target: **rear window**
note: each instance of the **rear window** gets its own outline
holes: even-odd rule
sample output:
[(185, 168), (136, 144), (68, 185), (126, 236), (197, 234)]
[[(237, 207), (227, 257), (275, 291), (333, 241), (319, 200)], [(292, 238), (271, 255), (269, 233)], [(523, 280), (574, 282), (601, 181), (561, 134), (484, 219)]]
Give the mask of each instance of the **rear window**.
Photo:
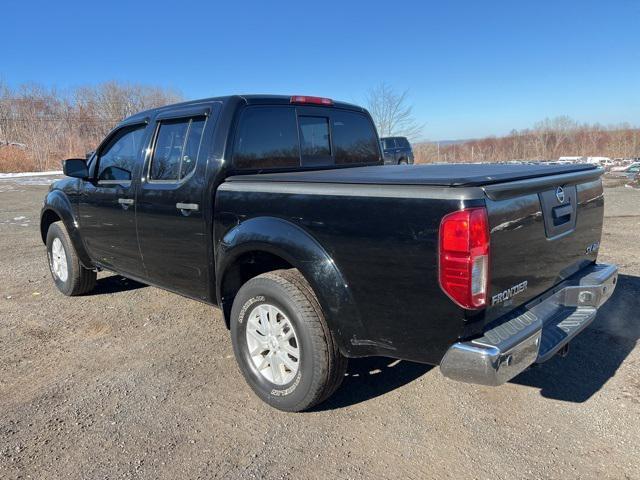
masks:
[(300, 157), (295, 109), (291, 107), (248, 107), (243, 111), (235, 141), (233, 162), (236, 167), (242, 169), (287, 168), (299, 166)]
[(330, 156), (331, 152), (329, 130), (329, 120), (327, 117), (305, 116), (299, 116), (298, 120), (300, 132), (300, 143), (303, 165), (314, 165)]
[(379, 153), (376, 134), (372, 124), (368, 117), (363, 114), (355, 112), (337, 111), (332, 114), (332, 125), (333, 143), (335, 151), (335, 164), (365, 163), (378, 161), (379, 157)]
[(379, 161), (379, 147), (375, 130), (369, 117), (361, 113), (336, 109), (329, 112), (325, 109), (318, 109), (319, 115), (314, 115), (309, 109), (305, 109), (303, 114), (297, 115), (296, 107), (280, 106), (252, 106), (244, 109), (241, 115), (234, 143), (233, 163), (235, 168), (257, 170), (279, 168), (312, 167), (351, 164), (373, 163)]
[(403, 137), (401, 137), (396, 139), (396, 142), (399, 148), (410, 148), (410, 145), (407, 139)]

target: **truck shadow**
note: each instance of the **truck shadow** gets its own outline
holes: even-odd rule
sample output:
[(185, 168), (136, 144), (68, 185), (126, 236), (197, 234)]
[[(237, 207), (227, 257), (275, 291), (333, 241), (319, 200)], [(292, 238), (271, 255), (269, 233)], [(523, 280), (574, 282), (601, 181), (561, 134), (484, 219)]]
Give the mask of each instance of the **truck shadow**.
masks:
[(314, 408), (313, 411), (321, 411), (337, 409), (360, 403), (387, 393), (411, 382), (435, 367), (429, 365), (407, 362), (384, 357), (368, 357), (362, 358), (350, 359), (348, 369), (342, 384), (335, 394), (326, 401)]
[(585, 402), (603, 387), (609, 379), (613, 377), (622, 363), (635, 347), (640, 335), (640, 322), (637, 311), (640, 306), (640, 277), (620, 274), (614, 295), (600, 310), (596, 319), (589, 327), (572, 341), (568, 357), (562, 358), (557, 356), (545, 363), (530, 369), (513, 379), (513, 383), (538, 388), (543, 397), (578, 403)]
[(143, 284), (119, 275), (115, 274), (110, 276), (98, 279), (96, 283), (96, 287), (86, 295), (100, 295), (135, 290), (141, 288), (147, 287), (147, 285)]
[[(636, 315), (640, 305), (640, 277), (620, 274), (614, 295), (600, 310), (595, 321), (571, 343), (569, 355), (563, 358), (557, 356), (545, 363), (529, 369), (513, 379), (512, 383), (537, 388), (543, 397), (570, 402), (581, 403), (586, 401), (602, 388), (616, 373), (622, 363), (635, 347), (640, 335), (640, 321)], [(386, 394), (415, 380), (429, 371), (433, 366), (381, 357), (350, 359), (348, 370), (342, 385), (332, 397), (311, 411), (323, 411), (347, 407)]]

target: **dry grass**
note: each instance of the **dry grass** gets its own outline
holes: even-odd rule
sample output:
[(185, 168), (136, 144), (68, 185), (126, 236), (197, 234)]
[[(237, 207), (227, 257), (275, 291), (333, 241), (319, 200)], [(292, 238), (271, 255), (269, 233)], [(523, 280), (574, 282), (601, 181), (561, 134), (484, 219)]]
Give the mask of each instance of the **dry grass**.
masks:
[(28, 152), (20, 148), (11, 146), (0, 146), (0, 173), (12, 173), (33, 171), (37, 171), (38, 169), (36, 162), (28, 153)]

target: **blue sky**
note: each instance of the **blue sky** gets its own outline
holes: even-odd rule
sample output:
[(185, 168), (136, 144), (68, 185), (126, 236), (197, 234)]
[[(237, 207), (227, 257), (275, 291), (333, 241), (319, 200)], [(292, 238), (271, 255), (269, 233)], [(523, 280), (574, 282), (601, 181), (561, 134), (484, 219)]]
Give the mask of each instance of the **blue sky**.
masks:
[(515, 128), (525, 128), (546, 117), (565, 115), (584, 122), (640, 124), (640, 0), (430, 1), (405, 2), (295, 1), (227, 2), (205, 1), (62, 1), (5, 0), (2, 7), (0, 77), (11, 86), (30, 81), (65, 88), (111, 80), (158, 85), (175, 88), (189, 99), (233, 93), (274, 93), (319, 95), (362, 104), (369, 89), (384, 81), (398, 90), (408, 89), (417, 119), (425, 123), (424, 137), (431, 140), (467, 138), (504, 134)]

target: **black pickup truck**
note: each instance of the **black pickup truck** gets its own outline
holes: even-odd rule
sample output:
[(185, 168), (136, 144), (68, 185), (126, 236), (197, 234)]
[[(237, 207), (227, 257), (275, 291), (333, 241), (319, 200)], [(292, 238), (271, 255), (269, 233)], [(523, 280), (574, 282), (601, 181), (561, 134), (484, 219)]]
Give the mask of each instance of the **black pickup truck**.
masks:
[(272, 406), (287, 411), (305, 410), (331, 396), (345, 375), (346, 358), (379, 355), (439, 365), (443, 374), (452, 379), (489, 385), (501, 385), (531, 365), (566, 349), (568, 342), (594, 319), (596, 312), (615, 290), (617, 267), (596, 263), (603, 218), (602, 170), (588, 165), (454, 165), (384, 166), (378, 136), (366, 109), (324, 98), (297, 96), (231, 96), (178, 104), (136, 114), (118, 125), (88, 159), (66, 159), (63, 170), (69, 178), (54, 183), (45, 199), (41, 217), (41, 232), (54, 282), (66, 296), (88, 293), (96, 284), (96, 272), (103, 269), (221, 307), (241, 372), (257, 395)]

